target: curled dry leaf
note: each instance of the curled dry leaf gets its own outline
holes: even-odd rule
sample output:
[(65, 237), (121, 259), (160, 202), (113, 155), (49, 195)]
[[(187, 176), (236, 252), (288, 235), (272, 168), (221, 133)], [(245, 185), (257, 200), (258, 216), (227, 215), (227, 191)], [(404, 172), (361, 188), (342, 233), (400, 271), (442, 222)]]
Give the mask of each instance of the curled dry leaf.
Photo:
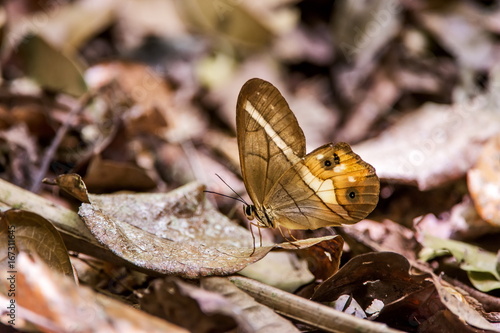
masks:
[(375, 167), (380, 178), (400, 183), (416, 185), (422, 190), (432, 189), (446, 182), (462, 177), (476, 161), (483, 143), (491, 137), (500, 131), (500, 113), (496, 112), (495, 100), (497, 92), (491, 92), (492, 96), (482, 95), (471, 100), (449, 106), (441, 106), (429, 103), (423, 106), (419, 111), (409, 114), (401, 119), (392, 127), (376, 138), (364, 142), (353, 147), (354, 151)]
[(467, 173), (468, 187), (475, 206), (480, 216), (486, 221), (496, 226), (500, 226), (500, 139), (500, 135), (496, 135), (489, 140), (483, 148), (480, 156), (474, 168)]
[(456, 316), (462, 321), (464, 321), (468, 324), (477, 328), (499, 332), (499, 329), (485, 319), (474, 307), (467, 299), (466, 295), (451, 285), (435, 276), (433, 276), (433, 282), (439, 294), (442, 303)]
[[(144, 269), (154, 272), (191, 278), (210, 275), (225, 275), (234, 273), (259, 260), (274, 248), (293, 250), (301, 249), (333, 238), (332, 236), (296, 241), (292, 244), (286, 243), (270, 246), (253, 248), (251, 235), (249, 231), (232, 223), (228, 218), (216, 211), (204, 197), (204, 187), (196, 183), (191, 183), (169, 193), (96, 195), (88, 195), (90, 203), (83, 203), (78, 212), (95, 238), (116, 255)], [(77, 175), (67, 175), (67, 177), (80, 177)]]
[(334, 275), (318, 286), (313, 295), (312, 299), (319, 302), (331, 302), (336, 300), (342, 295), (351, 295), (366, 310), (375, 300), (382, 301), (384, 305), (391, 303), (411, 293), (426, 287), (429, 283), (424, 276), (410, 275), (410, 264), (406, 258), (399, 254), (392, 252), (377, 252), (360, 255), (355, 257), (348, 262)]
[(72, 280), (50, 269), (39, 260), (21, 252), (17, 258), (18, 265), (17, 282), (18, 296), (16, 300), (19, 307), (18, 315), (24, 319), (32, 322), (41, 330), (48, 332), (67, 332), (71, 331), (86, 332), (187, 332), (186, 330), (140, 311), (135, 309), (128, 305), (96, 293), (87, 287), (75, 285)]
[(68, 252), (61, 236), (54, 226), (44, 218), (32, 212), (21, 210), (12, 209), (3, 213), (0, 217), (0, 243), (5, 245), (0, 250), (0, 264), (9, 271), (16, 271), (18, 268), (15, 261), (16, 254), (20, 251), (38, 255), (50, 268), (56, 271), (69, 276), (73, 276), (73, 268), (71, 264)]
[(64, 174), (59, 176), (54, 179), (49, 179), (47, 178), (43, 179), (43, 183), (50, 185), (56, 185), (63, 190), (81, 202), (90, 203), (88, 196), (87, 189), (85, 184), (82, 180), (81, 177), (77, 177), (73, 175), (68, 175)]

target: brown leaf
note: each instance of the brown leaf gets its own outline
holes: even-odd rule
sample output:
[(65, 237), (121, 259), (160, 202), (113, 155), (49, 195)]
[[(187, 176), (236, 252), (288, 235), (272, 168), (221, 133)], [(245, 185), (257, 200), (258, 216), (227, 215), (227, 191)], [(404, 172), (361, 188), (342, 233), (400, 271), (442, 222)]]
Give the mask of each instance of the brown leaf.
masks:
[(500, 226), (500, 157), (500, 135), (496, 135), (487, 142), (483, 148), (480, 156), (474, 168), (468, 171), (467, 177), (469, 190), (475, 206), (480, 216), (486, 221), (495, 226)]
[(419, 250), (419, 244), (415, 239), (413, 231), (397, 223), (390, 220), (386, 220), (379, 222), (368, 220), (362, 220), (356, 224), (347, 228), (339, 228), (339, 232), (344, 238), (354, 253), (362, 253), (367, 252), (367, 248), (371, 251), (379, 252), (388, 251), (395, 252), (400, 254), (411, 260), (416, 258), (415, 252)]
[(18, 314), (23, 319), (31, 321), (41, 330), (48, 332), (65, 332), (69, 331), (92, 332), (187, 332), (184, 329), (137, 310), (130, 306), (96, 293), (89, 288), (75, 285), (72, 280), (51, 270), (39, 260), (21, 252), (17, 258), (18, 266), (18, 272), (16, 276), (17, 288), (20, 296), (16, 298), (19, 309)]
[(130, 163), (107, 160), (103, 160), (99, 155), (95, 155), (91, 160), (84, 178), (87, 186), (95, 192), (129, 190), (141, 191), (153, 189), (156, 185), (156, 184), (143, 169)]
[(305, 259), (308, 263), (309, 269), (314, 275), (316, 279), (322, 281), (327, 279), (336, 273), (339, 269), (344, 242), (343, 238), (337, 234), (333, 239), (316, 244), (308, 248), (299, 251), (299, 255)]
[(88, 203), (90, 202), (88, 196), (87, 189), (85, 184), (80, 177), (74, 174), (64, 174), (60, 175), (54, 179), (50, 179), (46, 178), (42, 181), (46, 184), (52, 185), (56, 185), (63, 190), (78, 200), (82, 202)]
[(462, 321), (464, 321), (475, 327), (486, 330), (498, 331), (498, 329), (484, 318), (474, 307), (469, 301), (464, 293), (459, 290), (448, 283), (434, 276), (433, 278), (433, 282), (439, 294), (442, 303), (456, 316)]
[(407, 259), (399, 254), (392, 252), (376, 252), (356, 256), (348, 262), (334, 275), (318, 286), (312, 297), (313, 300), (321, 302), (330, 302), (336, 300), (342, 295), (351, 295), (365, 309), (376, 300), (382, 301), (384, 306), (385, 305), (395, 301), (408, 294), (424, 288), (428, 283), (425, 279), (425, 276), (417, 276), (409, 274), (410, 264)]
[(21, 210), (10, 209), (2, 214), (0, 220), (0, 243), (10, 245), (2, 248), (0, 254), (0, 259), (3, 267), (9, 267), (8, 271), (16, 271), (18, 268), (14, 259), (19, 251), (36, 254), (52, 269), (63, 274), (73, 277), (73, 270), (66, 247), (60, 234), (51, 223), (44, 218), (32, 212)]

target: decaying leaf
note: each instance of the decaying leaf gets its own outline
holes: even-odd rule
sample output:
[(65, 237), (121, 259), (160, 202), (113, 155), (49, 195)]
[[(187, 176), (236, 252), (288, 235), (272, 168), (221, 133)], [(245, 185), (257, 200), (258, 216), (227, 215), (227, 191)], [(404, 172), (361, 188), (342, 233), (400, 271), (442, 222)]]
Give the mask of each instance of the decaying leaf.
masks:
[[(166, 194), (160, 193), (97, 195), (88, 195), (90, 203), (83, 203), (78, 212), (91, 232), (98, 241), (120, 257), (142, 268), (163, 274), (176, 275), (189, 278), (211, 275), (225, 275), (234, 273), (259, 260), (274, 248), (297, 250), (330, 240), (334, 236), (329, 236), (262, 247), (253, 248), (249, 231), (232, 223), (228, 218), (218, 212), (204, 199), (203, 186), (196, 183), (192, 183)], [(66, 175), (66, 177), (80, 177), (77, 175)]]
[(90, 202), (88, 196), (87, 189), (85, 184), (80, 177), (75, 177), (71, 175), (61, 175), (53, 179), (44, 178), (43, 182), (50, 185), (56, 185), (63, 190), (78, 200), (82, 202), (88, 203)]
[(410, 264), (407, 259), (399, 254), (392, 252), (379, 252), (375, 253), (369, 253), (357, 256), (352, 259), (347, 263), (334, 275), (319, 285), (313, 294), (312, 299), (319, 302), (328, 303), (336, 300), (342, 295), (350, 295), (366, 310), (375, 300), (380, 301), (385, 305), (393, 302), (409, 294), (425, 287), (429, 283), (423, 275), (419, 276), (410, 274)]
[(325, 280), (335, 274), (339, 270), (344, 241), (341, 236), (337, 235), (331, 241), (319, 243), (310, 247), (299, 251), (299, 255), (307, 261), (309, 269), (312, 272), (316, 279), (320, 281)]
[(461, 320), (467, 322), (468, 324), (478, 328), (486, 330), (499, 331), (498, 329), (489, 322), (470, 304), (465, 295), (464, 295), (451, 285), (441, 280), (434, 276), (433, 281), (442, 302), (449, 310)]
[(66, 332), (71, 331), (90, 332), (188, 332), (183, 329), (160, 319), (137, 310), (130, 306), (97, 293), (87, 287), (75, 285), (72, 280), (50, 269), (38, 259), (30, 257), (22, 251), (17, 258), (18, 266), (17, 281), (17, 287), (19, 294), (16, 298), (19, 317), (35, 324), (40, 330), (54, 332)]
[(468, 186), (470, 192), (476, 208), (480, 216), (486, 221), (496, 226), (500, 226), (500, 135), (496, 135), (489, 140), (483, 148), (480, 156), (474, 168), (470, 169), (467, 174)]
[(1, 214), (0, 219), (0, 243), (5, 245), (0, 250), (0, 264), (4, 267), (10, 268), (2, 271), (2, 274), (8, 271), (16, 271), (18, 268), (15, 258), (20, 251), (39, 256), (50, 268), (57, 272), (73, 277), (73, 270), (66, 247), (60, 234), (51, 223), (44, 218), (32, 212), (21, 210), (11, 209)]
[(447, 239), (442, 239), (432, 236), (425, 232), (421, 238), (421, 244), (426, 247), (419, 254), (420, 259), (426, 261), (439, 256), (452, 254), (461, 268), (466, 271), (471, 282), (476, 288), (482, 291), (490, 291), (496, 289), (500, 289), (500, 273), (498, 263), (497, 255), (493, 253), (484, 250), (476, 246), (461, 242)]
[(369, 220), (363, 220), (348, 228), (339, 228), (340, 233), (345, 239), (354, 253), (365, 253), (367, 250), (377, 252), (382, 252), (389, 251), (398, 253), (410, 260), (415, 259), (415, 251), (419, 249), (419, 245), (414, 236), (413, 231), (397, 223), (390, 220), (386, 220), (380, 222)]

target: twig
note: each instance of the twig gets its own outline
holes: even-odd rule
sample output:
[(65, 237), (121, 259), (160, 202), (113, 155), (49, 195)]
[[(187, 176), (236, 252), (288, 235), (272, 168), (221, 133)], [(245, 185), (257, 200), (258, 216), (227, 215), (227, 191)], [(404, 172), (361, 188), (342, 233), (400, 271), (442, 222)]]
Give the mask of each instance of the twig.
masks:
[(337, 332), (394, 333), (402, 333), (402, 331), (390, 328), (386, 325), (382, 323), (378, 323), (358, 318), (313, 301), (303, 298), (270, 286), (251, 279), (237, 276), (232, 276), (228, 279), (239, 288), (243, 290), (253, 297), (260, 303), (269, 306), (279, 313), (311, 326), (330, 332)]
[(34, 193), (38, 193), (42, 185), (42, 181), (45, 177), (50, 164), (62, 140), (66, 134), (74, 117), (83, 111), (87, 105), (91, 102), (95, 95), (93, 94), (87, 93), (83, 95), (83, 96), (77, 106), (70, 111), (66, 120), (58, 130), (51, 144), (46, 151), (39, 169), (30, 190)]

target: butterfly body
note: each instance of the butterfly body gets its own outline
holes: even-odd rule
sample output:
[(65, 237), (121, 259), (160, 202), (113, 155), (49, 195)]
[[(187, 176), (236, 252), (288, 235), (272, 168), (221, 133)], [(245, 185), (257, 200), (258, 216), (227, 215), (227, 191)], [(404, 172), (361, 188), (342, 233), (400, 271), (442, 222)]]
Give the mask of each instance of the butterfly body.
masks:
[(316, 229), (322, 227), (354, 223), (366, 217), (375, 207), (378, 201), (380, 184), (373, 167), (356, 155), (346, 143), (326, 144), (306, 155), (305, 148), (305, 137), (286, 101), (278, 90), (270, 83), (260, 79), (251, 79), (243, 86), (238, 98), (237, 109), (237, 129), (241, 168), (246, 188), (253, 203), (245, 208), (245, 212), (249, 219), (256, 218), (262, 226), (274, 228), (279, 225), (289, 229)]

